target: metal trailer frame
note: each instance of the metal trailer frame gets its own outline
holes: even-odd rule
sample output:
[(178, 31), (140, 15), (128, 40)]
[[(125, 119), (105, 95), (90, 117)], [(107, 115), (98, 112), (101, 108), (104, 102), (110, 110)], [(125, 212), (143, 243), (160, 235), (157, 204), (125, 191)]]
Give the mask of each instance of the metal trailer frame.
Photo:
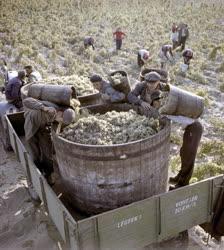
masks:
[(28, 180), (30, 180), (44, 205), (47, 212), (57, 229), (65, 243), (67, 248), (75, 250), (90, 249), (134, 249), (146, 246), (152, 243), (161, 241), (177, 234), (192, 227), (203, 223), (210, 222), (213, 212), (214, 205), (220, 189), (220, 185), (224, 178), (224, 175), (213, 177), (185, 187), (148, 198), (138, 202), (84, 219), (79, 220), (75, 220), (60, 200), (32, 161), (28, 153), (16, 132), (15, 116), (22, 116), (23, 112), (11, 114), (6, 116), (11, 145), (17, 157), (24, 169)]

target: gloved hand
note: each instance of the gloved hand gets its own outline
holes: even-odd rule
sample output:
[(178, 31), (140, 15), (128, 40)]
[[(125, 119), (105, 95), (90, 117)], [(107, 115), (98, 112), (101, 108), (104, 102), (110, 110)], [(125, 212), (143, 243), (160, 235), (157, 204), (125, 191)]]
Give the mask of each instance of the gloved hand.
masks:
[(110, 96), (107, 94), (101, 94), (101, 97), (103, 101), (109, 101), (110, 100)]
[(141, 104), (141, 108), (142, 107), (144, 111), (149, 111), (153, 108), (152, 107), (149, 103), (143, 101)]
[(55, 108), (51, 107), (48, 107), (44, 106), (42, 110), (45, 112), (49, 113), (51, 115), (56, 115), (56, 111)]

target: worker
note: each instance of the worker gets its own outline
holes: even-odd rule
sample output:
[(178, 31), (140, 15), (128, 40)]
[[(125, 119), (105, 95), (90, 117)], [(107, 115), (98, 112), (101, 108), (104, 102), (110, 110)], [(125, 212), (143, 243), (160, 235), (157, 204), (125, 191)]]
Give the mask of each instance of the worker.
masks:
[(188, 65), (188, 69), (189, 67), (191, 58), (192, 60), (193, 58), (193, 51), (192, 50), (188, 48), (189, 49), (185, 49), (182, 55), (184, 60), (184, 64)]
[(179, 37), (178, 28), (177, 26), (174, 22), (171, 29), (171, 39), (173, 46), (172, 48), (173, 50), (177, 48), (179, 43), (178, 40)]
[(18, 76), (13, 78), (10, 80), (9, 81), (5, 89), (6, 100), (11, 104), (13, 104), (16, 108), (21, 109), (22, 107), (22, 101), (20, 92), (21, 88), (24, 84), (25, 76), (25, 71), (19, 71), (18, 74)]
[(111, 83), (104, 80), (103, 80), (101, 76), (97, 75), (92, 75), (90, 78), (90, 80), (93, 84), (94, 88), (98, 90), (100, 92), (102, 101), (105, 103), (115, 103), (124, 102), (126, 97), (125, 95), (126, 94), (116, 90), (112, 87)]
[[(52, 185), (51, 174), (53, 171), (53, 148), (51, 138), (51, 124), (56, 121), (58, 123), (67, 125), (75, 121), (78, 117), (77, 112), (70, 108), (61, 108), (57, 105), (53, 103), (46, 101), (42, 101), (35, 99), (31, 97), (27, 97), (27, 98), (23, 100), (24, 109), (25, 125), (24, 123), (25, 137), (28, 145), (28, 149), (32, 159), (36, 165), (42, 173), (47, 179), (50, 185), (51, 183)], [(77, 106), (80, 104), (77, 100)]]
[(144, 76), (144, 80), (141, 82), (137, 83), (135, 87), (128, 95), (128, 101), (132, 104), (139, 105), (142, 109), (144, 114), (148, 116), (152, 116), (156, 119), (159, 115), (158, 110), (153, 107), (152, 104), (152, 100), (153, 102), (151, 95), (157, 90), (161, 90), (162, 86), (160, 82), (161, 77), (158, 73), (153, 71), (153, 72), (148, 73)]
[(174, 58), (172, 51), (172, 47), (174, 46), (170, 45), (167, 44), (162, 46), (160, 51), (159, 54), (161, 65), (161, 69), (165, 69), (166, 67), (166, 65), (168, 61), (171, 62), (175, 59)]
[(84, 38), (84, 48), (86, 49), (91, 46), (93, 50), (95, 49), (94, 44), (94, 39), (92, 37), (88, 36)]
[(140, 49), (138, 52), (137, 59), (137, 63), (139, 67), (145, 66), (144, 65), (144, 64), (152, 59), (153, 58), (149, 56), (149, 51), (148, 51), (144, 49)]
[[(190, 118), (188, 119), (186, 118), (184, 122), (181, 121), (184, 128), (183, 142), (182, 146), (180, 150), (181, 164), (181, 168), (177, 176), (173, 178), (171, 177), (169, 182), (174, 183), (177, 185), (170, 186), (170, 190), (184, 186), (189, 184), (193, 171), (197, 151), (203, 131), (203, 127), (199, 121)], [(159, 82), (161, 78), (159, 74), (155, 72), (151, 72), (145, 75), (145, 81), (138, 83), (135, 87), (135, 89), (130, 92), (128, 96), (128, 99), (130, 103), (141, 106), (145, 114), (156, 118), (161, 116), (158, 111), (157, 113), (159, 107), (158, 103), (153, 105), (153, 99), (159, 99), (157, 98), (152, 98), (153, 96), (152, 94), (159, 90), (162, 91), (167, 91), (168, 89), (166, 85)]]
[(25, 72), (26, 70), (27, 83), (36, 82), (37, 82), (42, 80), (42, 76), (41, 75), (38, 71), (34, 70), (32, 66), (30, 65), (28, 65), (24, 67)]
[(189, 29), (187, 24), (181, 23), (180, 23), (177, 28), (178, 32), (178, 46), (181, 46), (180, 50), (183, 51), (185, 48), (186, 41), (189, 37)]
[(116, 46), (116, 50), (120, 50), (122, 45), (122, 41), (126, 35), (125, 33), (121, 31), (121, 28), (117, 28), (115, 32), (113, 34), (114, 40), (115, 38)]
[(18, 72), (16, 71), (12, 71), (10, 70), (9, 72), (8, 67), (6, 61), (3, 59), (2, 58), (3, 64), (4, 65), (1, 65), (0, 71), (3, 76), (4, 84), (5, 85), (1, 87), (1, 92), (4, 93), (6, 85), (8, 84), (9, 80), (11, 80), (13, 78), (18, 76)]

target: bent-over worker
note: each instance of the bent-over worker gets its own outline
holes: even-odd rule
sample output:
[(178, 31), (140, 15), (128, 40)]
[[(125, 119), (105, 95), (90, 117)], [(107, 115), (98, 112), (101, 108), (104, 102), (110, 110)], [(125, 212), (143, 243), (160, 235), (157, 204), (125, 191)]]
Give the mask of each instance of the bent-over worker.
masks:
[(88, 36), (84, 38), (84, 48), (86, 49), (91, 46), (93, 50), (95, 50), (94, 43), (94, 39), (92, 37)]
[(137, 63), (139, 67), (145, 66), (144, 65), (144, 64), (152, 59), (153, 58), (149, 56), (149, 51), (148, 51), (144, 49), (140, 49), (138, 52), (137, 59)]
[(164, 45), (161, 48), (160, 53), (159, 51), (159, 56), (161, 64), (161, 69), (164, 69), (168, 61), (170, 62), (174, 60), (174, 57), (172, 51), (172, 45), (168, 44)]
[(190, 60), (193, 59), (193, 51), (192, 50), (188, 48), (189, 49), (185, 49), (182, 55), (184, 60), (184, 64), (188, 65), (188, 68), (190, 64)]
[(90, 77), (90, 80), (93, 84), (94, 88), (98, 90), (100, 92), (103, 102), (108, 103), (115, 103), (124, 102), (126, 98), (125, 94), (121, 92), (116, 90), (112, 87), (111, 83), (104, 80), (103, 80), (101, 76), (97, 75), (94, 75)]
[(77, 113), (73, 109), (69, 108), (61, 108), (57, 105), (53, 103), (46, 101), (42, 101), (29, 97), (23, 100), (24, 109), (25, 113), (24, 112), (25, 122), (24, 126), (25, 132), (25, 137), (28, 144), (29, 149), (32, 159), (37, 166), (43, 174), (48, 180), (50, 183), (50, 176), (53, 171), (53, 159), (52, 161), (53, 153), (53, 148), (51, 138), (51, 124), (55, 121), (59, 123), (67, 125), (71, 123), (77, 119)]

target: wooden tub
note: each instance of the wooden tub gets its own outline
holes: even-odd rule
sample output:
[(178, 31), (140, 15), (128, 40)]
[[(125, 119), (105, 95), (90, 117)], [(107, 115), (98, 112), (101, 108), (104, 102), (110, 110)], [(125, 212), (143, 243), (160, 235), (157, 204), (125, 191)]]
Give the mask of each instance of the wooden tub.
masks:
[[(163, 123), (163, 129), (153, 136), (140, 140), (128, 143), (112, 145), (86, 145), (72, 142), (63, 138), (53, 130), (52, 137), (58, 163), (62, 180), (67, 191), (70, 200), (74, 206), (89, 214), (95, 214), (122, 206), (166, 191), (168, 175), (168, 166), (170, 131), (170, 123), (166, 119)], [(130, 105), (115, 104), (110, 106), (96, 105), (88, 108), (92, 113), (104, 113), (111, 110), (126, 111), (134, 107)]]

